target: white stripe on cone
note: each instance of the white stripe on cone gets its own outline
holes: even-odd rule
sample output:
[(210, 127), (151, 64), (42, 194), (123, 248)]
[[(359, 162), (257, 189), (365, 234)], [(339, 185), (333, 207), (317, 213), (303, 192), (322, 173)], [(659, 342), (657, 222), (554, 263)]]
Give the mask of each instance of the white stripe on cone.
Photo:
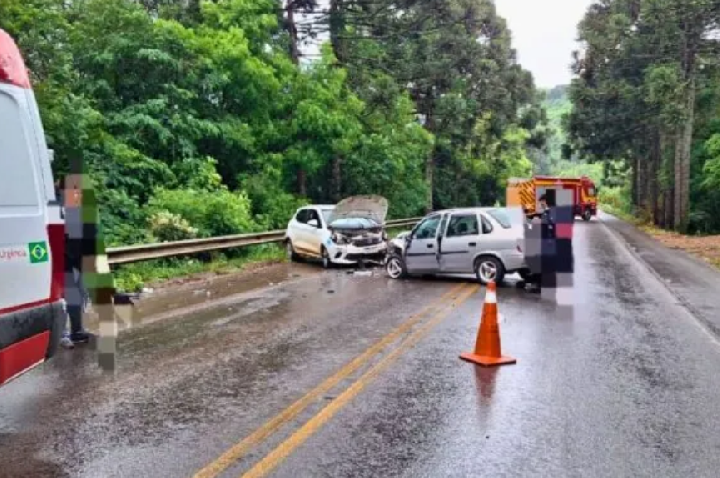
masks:
[(492, 291), (488, 291), (486, 294), (485, 303), (489, 303), (492, 304), (497, 303), (497, 299), (496, 292)]

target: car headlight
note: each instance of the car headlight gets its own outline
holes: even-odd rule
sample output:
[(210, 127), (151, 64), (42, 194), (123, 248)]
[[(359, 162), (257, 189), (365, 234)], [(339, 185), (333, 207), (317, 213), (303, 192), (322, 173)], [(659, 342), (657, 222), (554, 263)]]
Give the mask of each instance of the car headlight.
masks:
[(342, 245), (347, 243), (347, 239), (343, 236), (339, 234), (335, 233), (333, 233), (331, 237), (332, 241), (338, 245)]

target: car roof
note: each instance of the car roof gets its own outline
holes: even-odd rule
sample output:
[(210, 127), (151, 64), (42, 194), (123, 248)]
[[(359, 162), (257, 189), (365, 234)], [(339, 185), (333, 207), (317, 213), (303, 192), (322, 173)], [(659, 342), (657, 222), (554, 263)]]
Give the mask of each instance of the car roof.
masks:
[(439, 214), (452, 213), (469, 213), (486, 212), (492, 210), (505, 209), (509, 209), (506, 207), (499, 206), (497, 207), (484, 207), (462, 208), (457, 208), (447, 209), (435, 211), (427, 215)]

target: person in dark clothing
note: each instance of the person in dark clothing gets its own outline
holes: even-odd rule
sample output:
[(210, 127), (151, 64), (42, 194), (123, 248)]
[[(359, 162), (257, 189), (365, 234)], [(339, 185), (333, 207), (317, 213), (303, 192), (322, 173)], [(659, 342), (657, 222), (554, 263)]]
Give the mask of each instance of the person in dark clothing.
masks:
[(83, 281), (83, 254), (82, 191), (79, 184), (70, 184), (64, 179), (60, 184), (59, 198), (65, 222), (65, 245), (64, 249), (65, 277), (65, 297), (67, 312), (70, 319), (70, 340), (73, 344), (82, 343), (87, 343), (91, 336), (84, 330), (82, 320), (88, 297)]
[(539, 260), (536, 259), (534, 269), (528, 278), (530, 290), (537, 293), (541, 292), (542, 288), (555, 288), (555, 222), (550, 208), (548, 207), (546, 195), (542, 195), (539, 200), (540, 209), (540, 213), (536, 215), (533, 221), (533, 225), (540, 228), (539, 234), (535, 234), (535, 240), (539, 240)]

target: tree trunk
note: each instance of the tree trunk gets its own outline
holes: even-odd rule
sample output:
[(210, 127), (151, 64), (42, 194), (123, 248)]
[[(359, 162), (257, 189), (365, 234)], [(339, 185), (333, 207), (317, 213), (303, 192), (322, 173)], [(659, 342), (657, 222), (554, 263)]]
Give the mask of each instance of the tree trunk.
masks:
[(298, 65), (300, 60), (300, 53), (298, 43), (298, 36), (297, 27), (294, 16), (295, 10), (295, 4), (294, 0), (287, 0), (286, 4), (287, 16), (286, 22), (288, 34), (290, 40), (289, 51), (292, 62), (296, 65)]
[(661, 154), (661, 139), (659, 134), (655, 134), (653, 138), (653, 143), (650, 160), (648, 173), (649, 191), (650, 202), (649, 203), (651, 217), (654, 225), (659, 225), (659, 215), (658, 196), (659, 192), (658, 183), (658, 176)]
[(434, 165), (435, 149), (434, 147), (426, 159), (425, 166), (425, 180), (427, 185), (426, 208), (426, 213), (429, 213), (433, 211), (433, 205), (434, 199), (433, 195)]
[(683, 69), (684, 73), (683, 104), (684, 111), (683, 124), (678, 130), (678, 147), (676, 155), (675, 174), (676, 172), (675, 207), (676, 215), (674, 224), (677, 231), (683, 233), (687, 232), (689, 220), (689, 196), (690, 174), (690, 162), (694, 121), (695, 100), (696, 96), (695, 87), (695, 82), (697, 47), (702, 38), (703, 26), (700, 16), (689, 20), (685, 27), (685, 41), (683, 53)]
[(337, 155), (332, 159), (331, 188), (331, 197), (333, 201), (338, 202), (342, 199), (342, 163), (343, 159), (341, 155)]
[(633, 215), (637, 210), (639, 203), (638, 198), (638, 194), (639, 186), (638, 188), (639, 180), (639, 159), (635, 155), (631, 169), (632, 184), (631, 195), (631, 202), (633, 211)]
[(640, 154), (637, 159), (637, 166), (638, 170), (637, 175), (638, 184), (637, 188), (638, 202), (638, 217), (644, 218), (647, 210), (647, 171), (648, 167), (647, 163), (648, 159)]
[(675, 135), (674, 168), (673, 208), (673, 220), (672, 222), (674, 230), (680, 222), (682, 217), (682, 207), (680, 199), (682, 196), (682, 191), (684, 184), (682, 166), (682, 142), (683, 136), (679, 130), (677, 130)]
[[(432, 212), (434, 208), (434, 173), (435, 159), (437, 150), (435, 145), (431, 150), (425, 161), (425, 179), (427, 187), (426, 208), (427, 213)], [(433, 114), (428, 111), (426, 115), (425, 129), (432, 134), (435, 134), (435, 120)]]
[(695, 97), (695, 80), (693, 75), (690, 79), (687, 89), (686, 98), (686, 116), (682, 134), (682, 146), (681, 163), (680, 167), (682, 172), (682, 190), (679, 201), (681, 214), (676, 223), (678, 232), (687, 233), (689, 224), (689, 214), (690, 210), (689, 206), (690, 172), (691, 154), (694, 125)]
[(341, 65), (345, 64), (347, 57), (345, 50), (345, 42), (341, 37), (345, 29), (344, 4), (344, 0), (330, 0), (329, 19), (329, 26), (330, 40), (333, 52), (337, 60)]
[[(286, 0), (285, 5), (287, 11), (286, 26), (290, 42), (289, 48), (289, 52), (291, 60), (295, 65), (299, 65), (300, 57), (298, 42), (298, 38), (297, 27), (294, 16), (296, 4), (294, 0)], [(306, 174), (302, 166), (298, 171), (297, 184), (298, 194), (302, 196), (306, 196), (307, 182)]]
[(307, 196), (307, 180), (305, 171), (301, 167), (298, 172), (297, 182), (298, 194), (301, 196)]

